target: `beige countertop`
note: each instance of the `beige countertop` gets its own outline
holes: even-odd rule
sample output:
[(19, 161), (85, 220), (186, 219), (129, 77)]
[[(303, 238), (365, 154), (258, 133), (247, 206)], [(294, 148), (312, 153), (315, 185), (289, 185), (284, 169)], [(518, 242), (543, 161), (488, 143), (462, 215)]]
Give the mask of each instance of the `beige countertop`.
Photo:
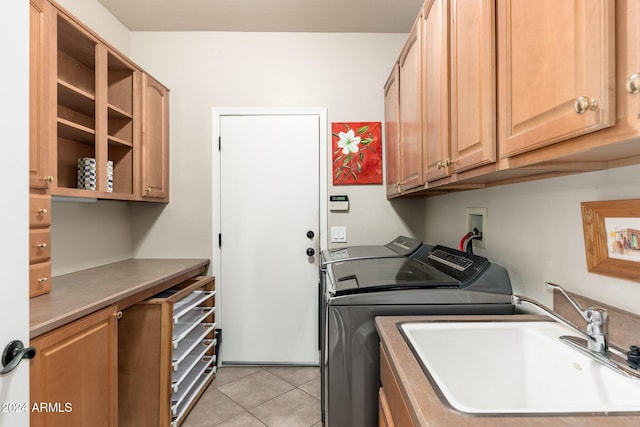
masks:
[(115, 303), (120, 311), (190, 277), (205, 273), (209, 263), (209, 259), (129, 259), (52, 278), (50, 293), (30, 299), (30, 339), (38, 336)]
[(505, 427), (520, 426), (524, 427), (543, 426), (608, 426), (640, 426), (640, 415), (584, 416), (520, 416), (516, 417), (504, 416), (476, 416), (458, 412), (442, 403), (397, 327), (397, 323), (409, 321), (480, 320), (537, 319), (541, 316), (518, 315), (510, 316), (487, 316), (402, 316), (376, 317), (376, 326), (383, 346), (387, 352), (395, 375), (398, 379), (400, 388), (416, 426), (425, 427), (475, 426), (482, 427)]

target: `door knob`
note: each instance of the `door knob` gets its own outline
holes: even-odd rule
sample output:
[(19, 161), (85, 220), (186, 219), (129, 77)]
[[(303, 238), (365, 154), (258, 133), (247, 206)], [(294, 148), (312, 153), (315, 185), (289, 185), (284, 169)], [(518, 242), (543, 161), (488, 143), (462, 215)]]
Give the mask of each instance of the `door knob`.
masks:
[(1, 361), (4, 368), (0, 371), (0, 375), (4, 375), (14, 370), (23, 358), (32, 359), (36, 354), (35, 348), (31, 347), (24, 347), (22, 341), (18, 340), (14, 340), (7, 345), (4, 350)]
[(309, 230), (310, 231), (307, 231), (306, 235), (309, 239), (313, 239), (315, 235), (313, 231)]
[(307, 248), (306, 253), (309, 257), (314, 256), (315, 252), (316, 251), (312, 248)]

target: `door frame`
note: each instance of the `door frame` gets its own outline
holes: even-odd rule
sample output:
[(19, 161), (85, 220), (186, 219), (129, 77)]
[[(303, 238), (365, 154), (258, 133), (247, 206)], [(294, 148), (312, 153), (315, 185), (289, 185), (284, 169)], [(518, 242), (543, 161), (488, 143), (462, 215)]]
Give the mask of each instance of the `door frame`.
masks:
[[(211, 274), (216, 277), (221, 277), (221, 250), (218, 244), (218, 235), (221, 231), (221, 208), (220, 204), (221, 192), (221, 158), (218, 143), (221, 132), (220, 123), (223, 116), (307, 115), (319, 116), (319, 198), (320, 219), (318, 240), (320, 247), (320, 251), (328, 249), (328, 154), (327, 150), (328, 138), (327, 109), (322, 107), (215, 107), (212, 110), (212, 161), (211, 165), (212, 193), (211, 252), (212, 256), (211, 265)], [(221, 304), (217, 304), (216, 313), (217, 328), (223, 328), (224, 314), (220, 308)], [(222, 300), (224, 293), (224, 284), (216, 281), (216, 288), (219, 297), (218, 301)]]

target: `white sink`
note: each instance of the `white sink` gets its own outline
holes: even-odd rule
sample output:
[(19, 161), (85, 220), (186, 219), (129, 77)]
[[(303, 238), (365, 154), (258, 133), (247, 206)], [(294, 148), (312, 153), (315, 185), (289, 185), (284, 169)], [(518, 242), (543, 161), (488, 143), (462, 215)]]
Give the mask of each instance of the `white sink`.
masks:
[(449, 322), (403, 323), (401, 329), (432, 383), (453, 408), (466, 413), (584, 413), (640, 411), (640, 381), (624, 377), (575, 350), (558, 339), (561, 335), (574, 335), (571, 330), (558, 323), (529, 321), (519, 322)]

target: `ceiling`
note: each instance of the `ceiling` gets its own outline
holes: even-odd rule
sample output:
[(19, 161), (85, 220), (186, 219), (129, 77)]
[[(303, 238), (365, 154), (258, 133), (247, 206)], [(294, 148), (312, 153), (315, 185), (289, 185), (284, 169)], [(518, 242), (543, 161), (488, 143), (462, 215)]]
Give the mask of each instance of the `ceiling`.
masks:
[(97, 0), (105, 7), (131, 31), (217, 31), (282, 32), (355, 32), (378, 33), (408, 33), (424, 0)]

